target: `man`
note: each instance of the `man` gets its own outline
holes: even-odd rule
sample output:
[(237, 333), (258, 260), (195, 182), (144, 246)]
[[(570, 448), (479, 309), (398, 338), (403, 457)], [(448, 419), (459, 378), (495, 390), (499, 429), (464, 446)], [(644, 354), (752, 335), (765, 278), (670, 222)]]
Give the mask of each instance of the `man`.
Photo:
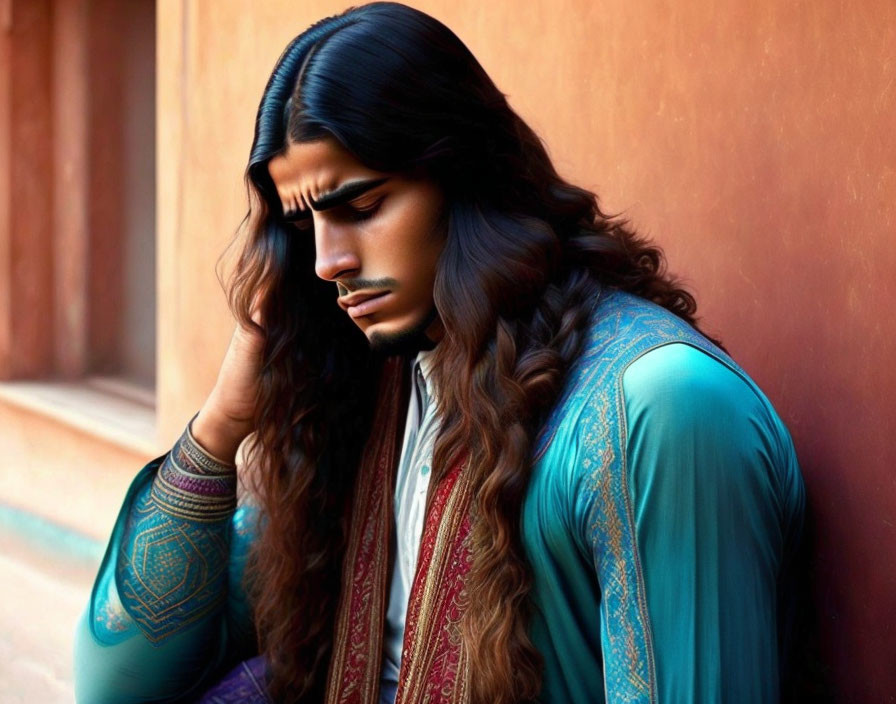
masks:
[[(660, 252), (599, 211), (593, 195), (560, 179), (535, 133), (518, 117), (464, 45), (438, 21), (400, 4), (374, 3), (317, 23), (286, 47), (262, 96), (247, 176), (250, 195), (245, 247), (229, 291), (238, 325), (213, 392), (172, 452), (146, 466), (130, 489), (76, 643), (78, 697), (82, 702), (145, 700), (387, 702), (775, 701), (781, 672), (777, 613), (802, 518), (803, 489), (789, 436), (762, 393), (722, 350), (694, 329), (695, 301), (664, 273)], [(236, 510), (235, 450), (250, 434), (246, 456), (248, 503)]]

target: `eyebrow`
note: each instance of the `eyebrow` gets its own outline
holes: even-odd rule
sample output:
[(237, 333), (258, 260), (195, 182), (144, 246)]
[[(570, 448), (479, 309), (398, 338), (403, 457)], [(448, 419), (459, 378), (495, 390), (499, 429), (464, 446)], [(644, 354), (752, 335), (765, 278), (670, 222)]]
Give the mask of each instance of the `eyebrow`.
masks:
[[(389, 180), (388, 176), (375, 179), (353, 181), (342, 185), (330, 192), (310, 200), (311, 208), (316, 211), (327, 210), (342, 205), (363, 194), (381, 185)], [(308, 218), (309, 213), (296, 210), (291, 210), (283, 214), (287, 220)]]

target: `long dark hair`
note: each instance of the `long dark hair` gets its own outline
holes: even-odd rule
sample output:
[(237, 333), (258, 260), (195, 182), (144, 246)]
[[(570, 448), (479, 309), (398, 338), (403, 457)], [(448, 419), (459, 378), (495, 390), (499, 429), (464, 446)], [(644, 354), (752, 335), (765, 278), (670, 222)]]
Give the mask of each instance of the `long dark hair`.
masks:
[(372, 409), (377, 363), (363, 336), (335, 304), (332, 284), (315, 278), (313, 238), (296, 238), (279, 222), (280, 206), (266, 167), (288, 144), (333, 136), (367, 167), (386, 172), (422, 171), (440, 185), (446, 195), (446, 242), (438, 267), (433, 297), (446, 334), (436, 348), (434, 370), (442, 429), (436, 444), (432, 482), (437, 482), (454, 458), (466, 453), (476, 491), (473, 536), (474, 561), (468, 579), (469, 607), (462, 626), (474, 673), (473, 701), (494, 703), (533, 700), (540, 690), (542, 663), (527, 633), (530, 575), (519, 533), (520, 510), (529, 479), (533, 436), (560, 393), (567, 371), (579, 354), (594, 305), (602, 289), (623, 289), (653, 301), (694, 324), (695, 300), (665, 273), (662, 252), (601, 211), (593, 193), (565, 182), (555, 170), (539, 138), (513, 110), (465, 45), (443, 24), (421, 12), (396, 3), (373, 3), (318, 22), (290, 43), (278, 61), (261, 99), (247, 176), (250, 207), (245, 223), (247, 240), (230, 286), (230, 301), (237, 318), (248, 325), (254, 302), (261, 301), (266, 345), (257, 423), (248, 461), (254, 464), (266, 523), (253, 554), (256, 623), (273, 675), (272, 691), (279, 701), (316, 701), (321, 697), (332, 643), (331, 631), (347, 527), (343, 515)]

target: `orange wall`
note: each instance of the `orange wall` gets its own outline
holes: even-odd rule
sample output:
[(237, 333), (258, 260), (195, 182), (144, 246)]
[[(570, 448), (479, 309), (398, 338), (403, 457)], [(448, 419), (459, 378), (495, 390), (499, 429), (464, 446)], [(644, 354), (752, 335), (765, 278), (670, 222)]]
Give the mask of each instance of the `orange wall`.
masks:
[[(891, 312), (896, 304), (896, 6), (889, 0), (794, 2), (758, 1), (730, 11), (713, 2), (540, 0), (523, 3), (434, 0), (414, 4), (442, 19), (464, 39), (515, 106), (545, 138), (562, 174), (599, 192), (606, 209), (623, 212), (666, 247), (673, 271), (682, 273), (698, 296), (706, 327), (718, 335), (765, 389), (794, 433), (818, 531), (815, 561), (823, 656), (834, 672), (840, 701), (890, 701), (896, 685), (891, 653), (896, 652), (896, 507), (896, 453), (891, 435), (896, 417), (896, 340)], [(160, 2), (158, 27), (159, 401), (162, 440), (171, 442), (211, 388), (231, 325), (212, 267), (245, 212), (242, 173), (250, 146), (255, 108), (270, 70), (286, 42), (314, 19), (343, 9), (348, 1)]]

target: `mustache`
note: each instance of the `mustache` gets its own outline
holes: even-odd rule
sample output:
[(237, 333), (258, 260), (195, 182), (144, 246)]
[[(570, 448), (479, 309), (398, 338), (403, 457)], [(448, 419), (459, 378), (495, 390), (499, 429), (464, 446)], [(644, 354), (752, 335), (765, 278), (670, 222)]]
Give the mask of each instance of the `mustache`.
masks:
[(365, 290), (393, 289), (398, 287), (398, 280), (389, 277), (374, 279), (364, 279), (360, 278), (337, 281), (336, 283), (338, 294), (340, 298), (356, 291)]

